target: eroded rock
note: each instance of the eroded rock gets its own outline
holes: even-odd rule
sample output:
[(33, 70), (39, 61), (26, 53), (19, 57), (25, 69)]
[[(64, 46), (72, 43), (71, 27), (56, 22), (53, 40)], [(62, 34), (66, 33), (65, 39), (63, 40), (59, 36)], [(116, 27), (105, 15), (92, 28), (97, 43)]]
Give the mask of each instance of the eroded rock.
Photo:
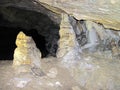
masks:
[(74, 63), (76, 63), (76, 61), (80, 60), (81, 56), (80, 58), (80, 52), (81, 50), (77, 41), (75, 33), (71, 24), (70, 25), (69, 16), (66, 14), (62, 14), (62, 20), (60, 25), (60, 29), (59, 34), (60, 32), (59, 46), (58, 50), (57, 55), (58, 58), (62, 58), (62, 63), (67, 64), (64, 66), (69, 66)]
[(16, 43), (17, 47), (14, 52), (14, 55), (13, 66), (26, 65), (27, 64), (32, 66), (33, 67), (41, 68), (40, 67), (41, 53), (40, 52), (37, 48), (35, 43), (32, 38), (33, 37), (27, 36), (22, 32), (20, 32), (17, 36)]
[(36, 0), (40, 3), (41, 2), (46, 3), (50, 6), (48, 7), (51, 8), (51, 6), (56, 7), (63, 10), (69, 14), (73, 16), (77, 19), (80, 20), (82, 19), (94, 21), (101, 23), (107, 28), (112, 28), (118, 30), (120, 30), (120, 25), (119, 27), (120, 21), (119, 13), (120, 15), (120, 13), (117, 12), (120, 12), (119, 7), (120, 9), (120, 4), (119, 0), (105, 0), (107, 1), (103, 0)]
[(94, 23), (90, 21), (86, 21), (87, 34), (87, 38), (88, 40), (87, 44), (82, 47), (82, 49), (90, 48), (88, 49), (91, 51), (95, 51), (97, 47), (98, 43), (99, 45), (99, 40), (98, 35), (95, 28), (94, 27), (93, 23), (94, 25)]
[(71, 17), (70, 20), (71, 23), (75, 33), (77, 41), (78, 41), (79, 45), (83, 52), (85, 51), (85, 53), (88, 53), (95, 52), (91, 54), (93, 54), (96, 53), (105, 57), (108, 58), (116, 57), (117, 59), (119, 56), (119, 50), (120, 52), (119, 48), (120, 32), (120, 31), (115, 31), (111, 29), (107, 29), (102, 25), (98, 23), (95, 22), (82, 20), (83, 21), (75, 20), (75, 19)]

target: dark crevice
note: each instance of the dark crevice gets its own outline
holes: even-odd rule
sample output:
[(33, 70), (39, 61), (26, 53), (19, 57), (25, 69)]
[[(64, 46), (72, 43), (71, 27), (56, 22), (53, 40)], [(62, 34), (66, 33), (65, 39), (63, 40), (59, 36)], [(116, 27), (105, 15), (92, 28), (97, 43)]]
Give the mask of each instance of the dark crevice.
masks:
[(0, 60), (12, 60), (13, 58), (14, 50), (16, 47), (15, 43), (16, 37), (19, 31), (18, 30), (14, 28), (4, 27), (0, 27), (0, 43), (1, 41), (0, 46)]
[(28, 31), (28, 30), (23, 29), (19, 28), (5, 27), (0, 27), (0, 43), (1, 41), (0, 45), (1, 49), (0, 47), (0, 60), (13, 60), (13, 57), (14, 51), (16, 47), (15, 43), (17, 35), (20, 31), (23, 31), (26, 35), (31, 36), (32, 36), (32, 37), (35, 42), (37, 47), (41, 52), (42, 56), (40, 57), (42, 58), (46, 57), (49, 53), (49, 52), (46, 47), (46, 43), (47, 43), (44, 36), (38, 34), (37, 30), (35, 30), (33, 29)]
[(23, 30), (24, 33), (29, 36), (33, 36), (32, 37), (36, 44), (37, 48), (39, 48), (39, 50), (40, 50), (42, 54), (42, 58), (46, 57), (49, 53), (46, 48), (46, 43), (47, 43), (44, 36), (43, 36), (39, 34), (38, 34), (37, 30), (33, 29), (29, 30), (30, 31), (26, 30)]

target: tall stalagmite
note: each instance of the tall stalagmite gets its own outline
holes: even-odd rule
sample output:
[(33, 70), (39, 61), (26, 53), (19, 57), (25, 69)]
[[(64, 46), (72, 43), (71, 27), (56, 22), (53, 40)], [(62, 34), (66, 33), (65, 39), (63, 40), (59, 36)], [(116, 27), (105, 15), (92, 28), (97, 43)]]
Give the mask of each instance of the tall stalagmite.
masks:
[(68, 15), (63, 13), (62, 16), (62, 22), (61, 20), (59, 35), (60, 33), (59, 48), (57, 53), (57, 57), (59, 58), (63, 58), (62, 62), (65, 63), (67, 63), (68, 64), (69, 62), (69, 65), (75, 62), (75, 60), (79, 60), (80, 58), (80, 48), (78, 43), (76, 39), (75, 33), (71, 24), (70, 25), (69, 16)]

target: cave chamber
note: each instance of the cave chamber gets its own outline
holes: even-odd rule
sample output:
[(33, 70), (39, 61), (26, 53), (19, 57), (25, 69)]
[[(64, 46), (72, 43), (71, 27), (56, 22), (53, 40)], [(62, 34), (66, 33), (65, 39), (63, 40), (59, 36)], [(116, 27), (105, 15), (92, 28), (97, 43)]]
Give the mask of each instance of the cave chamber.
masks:
[[(27, 35), (32, 37), (35, 42), (37, 47), (38, 47), (41, 52), (42, 56), (40, 57), (44, 58), (42, 57), (52, 56), (56, 57), (56, 52), (58, 47), (57, 43), (59, 38), (59, 28), (60, 16), (57, 23), (50, 18), (52, 17), (48, 18), (50, 17), (44, 13), (34, 11), (20, 8), (18, 7), (0, 7), (0, 60), (13, 60), (13, 57), (14, 51), (16, 47), (15, 43), (17, 34), (21, 31), (22, 31)], [(45, 11), (43, 12), (47, 12), (49, 10), (45, 9), (44, 9)]]

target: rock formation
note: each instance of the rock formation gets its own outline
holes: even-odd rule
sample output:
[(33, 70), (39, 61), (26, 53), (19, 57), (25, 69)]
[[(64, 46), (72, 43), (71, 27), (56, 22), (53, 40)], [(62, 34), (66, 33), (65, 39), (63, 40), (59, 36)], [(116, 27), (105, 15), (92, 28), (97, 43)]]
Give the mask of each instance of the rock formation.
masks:
[[(57, 18), (53, 20), (57, 20), (59, 22), (54, 21), (49, 17), (45, 14), (45, 12), (48, 13), (52, 12), (49, 10), (44, 9), (39, 11), (44, 11), (44, 13), (37, 12), (30, 10), (23, 9), (18, 7), (1, 7), (0, 10), (0, 16), (1, 20), (0, 22), (0, 26), (7, 27), (13, 27), (13, 28), (15, 27), (18, 31), (22, 30), (26, 32), (25, 30), (30, 31), (27, 33), (32, 33), (29, 35), (34, 37), (33, 38), (35, 41), (38, 48), (40, 49), (42, 56), (43, 57), (47, 56), (49, 54), (52, 56), (56, 56), (56, 52), (58, 47), (57, 42), (59, 38), (59, 25), (61, 16), (60, 18), (60, 16)], [(41, 43), (42, 38), (44, 39), (43, 43), (45, 44), (38, 44)], [(41, 48), (41, 47), (45, 47), (46, 48)], [(39, 37), (39, 42), (38, 40)], [(38, 39), (35, 39), (36, 38)]]
[(62, 20), (60, 25), (60, 29), (59, 34), (60, 32), (59, 46), (57, 54), (58, 59), (59, 58), (63, 58), (62, 62), (65, 63), (67, 63), (68, 66), (71, 64), (75, 63), (75, 61), (80, 60), (80, 48), (78, 43), (76, 37), (75, 33), (71, 24), (70, 25), (69, 16), (66, 14), (62, 14)]
[[(72, 26), (76, 36), (77, 42), (78, 40), (79, 45), (83, 52), (86, 51), (86, 53), (91, 52), (89, 53), (93, 52), (101, 54), (104, 56), (107, 56), (107, 58), (110, 57), (108, 58), (112, 57), (111, 58), (115, 56), (119, 57), (120, 48), (119, 45), (120, 35), (120, 31), (115, 31), (111, 29), (107, 29), (102, 25), (98, 23), (92, 21), (86, 20), (88, 21), (84, 20), (76, 20), (75, 18), (71, 17), (70, 18), (70, 22)], [(113, 43), (114, 40), (114, 45)]]
[[(0, 2), (0, 12), (4, 17), (5, 20), (8, 20), (11, 25), (9, 26), (14, 26), (14, 27), (18, 26), (29, 29), (33, 28), (37, 30), (39, 34), (44, 36), (46, 41), (46, 52), (53, 56), (56, 56), (57, 49), (59, 46), (57, 57), (59, 57), (61, 52), (62, 57), (66, 52), (66, 51), (60, 49), (64, 48), (68, 46), (66, 45), (61, 44), (62, 40), (62, 35), (61, 33), (66, 33), (67, 30), (63, 31), (62, 32), (61, 28), (59, 33), (59, 25), (60, 25), (60, 28), (70, 26), (74, 31), (72, 32), (75, 32), (76, 36), (73, 35), (73, 41), (68, 41), (69, 45), (73, 44), (73, 43), (76, 38), (79, 44), (79, 45), (82, 50), (89, 49), (89, 51), (97, 51), (98, 47), (102, 49), (104, 51), (108, 49), (110, 50), (111, 48), (110, 43), (112, 39), (115, 39), (115, 42), (118, 43), (120, 35), (119, 32), (112, 30), (120, 30), (119, 24), (120, 24), (119, 12), (119, 8), (120, 4), (118, 0), (112, 1), (114, 0), (106, 0), (108, 1), (100, 0), (97, 1), (93, 0), (86, 0), (82, 1), (78, 0), (30, 0), (25, 1), (21, 0), (11, 1), (7, 0), (1, 1)], [(67, 25), (62, 25), (63, 22), (65, 22), (62, 17), (61, 13), (65, 13), (63, 14), (69, 15), (69, 22), (70, 22), (72, 26), (71, 27), (68, 23), (64, 23)], [(59, 34), (60, 34), (60, 38), (58, 46), (57, 42), (59, 38)], [(19, 11), (20, 11), (26, 15), (23, 19), (24, 14), (19, 13)], [(36, 17), (40, 17), (37, 20)], [(8, 13), (9, 14), (11, 15), (9, 17)], [(52, 28), (49, 26), (53, 26)], [(38, 16), (42, 15), (41, 16), (41, 17)], [(118, 32), (117, 33), (117, 34), (114, 33)], [(113, 52), (113, 50), (110, 51)], [(45, 19), (50, 19), (48, 20)], [(25, 22), (24, 24), (22, 23)]]
[(33, 37), (27, 36), (22, 32), (21, 32), (17, 35), (16, 42), (17, 47), (14, 52), (14, 57), (13, 64), (14, 66), (25, 65), (27, 64), (32, 66), (33, 67), (40, 68), (41, 53), (40, 52), (37, 48), (35, 43), (33, 39), (31, 38)]
[[(57, 84), (57, 90), (68, 90), (120, 90), (120, 78), (119, 74), (120, 62), (120, 24), (120, 4), (119, 0), (0, 0), (0, 26), (8, 27), (12, 27), (23, 28), (28, 34), (32, 30), (37, 30), (37, 35), (31, 32), (33, 36), (28, 36), (21, 32), (18, 35), (16, 41), (17, 48), (15, 49), (14, 54), (13, 66), (20, 66), (20, 73), (24, 67), (24, 66), (28, 65), (30, 70), (34, 75), (39, 76), (45, 76), (42, 78), (38, 78), (31, 76), (29, 76), (35, 79), (28, 86), (32, 89), (39, 88), (35, 90), (40, 90), (40, 88), (45, 88), (42, 90), (48, 90), (49, 86), (55, 89), (49, 89), (52, 90), (56, 90), (53, 86)], [(41, 52), (37, 49), (37, 40), (39, 45), (42, 38), (43, 42)], [(71, 80), (75, 81), (78, 84), (72, 86)], [(45, 58), (43, 58), (41, 63), (41, 53), (44, 53)], [(35, 43), (31, 37), (37, 37)], [(37, 87), (31, 88), (32, 84)], [(56, 80), (64, 80), (60, 82)], [(49, 57), (53, 55), (55, 57)], [(41, 35), (41, 37), (38, 36)], [(26, 66), (25, 69), (26, 71)], [(54, 82), (56, 83), (51, 83)]]
[(118, 12), (120, 12), (119, 7), (120, 9), (120, 4), (119, 0), (25, 0), (27, 1), (21, 0), (4, 0), (0, 1), (0, 6), (13, 7), (23, 8), (27, 10), (31, 10), (44, 13), (50, 17), (51, 19), (57, 23), (59, 23), (59, 18), (61, 13), (65, 12), (70, 15), (74, 16), (75, 18), (79, 20), (83, 19), (85, 20), (89, 20), (101, 23), (107, 28), (112, 28), (118, 30), (120, 30), (120, 25), (119, 27), (120, 21), (120, 16), (119, 18), (120, 13)]
[[(65, 11), (66, 12), (70, 15), (74, 16), (77, 20), (81, 20), (81, 19), (94, 21), (97, 22), (101, 23), (107, 28), (112, 28), (118, 30), (120, 30), (120, 25), (119, 27), (120, 21), (120, 16), (119, 18), (120, 13), (118, 12), (120, 12), (119, 7), (120, 9), (120, 4), (119, 0), (35, 0), (39, 3), (44, 3), (43, 5), (49, 8), (51, 8), (52, 11), (51, 5), (52, 6), (58, 8)], [(53, 10), (55, 11), (54, 8)]]

